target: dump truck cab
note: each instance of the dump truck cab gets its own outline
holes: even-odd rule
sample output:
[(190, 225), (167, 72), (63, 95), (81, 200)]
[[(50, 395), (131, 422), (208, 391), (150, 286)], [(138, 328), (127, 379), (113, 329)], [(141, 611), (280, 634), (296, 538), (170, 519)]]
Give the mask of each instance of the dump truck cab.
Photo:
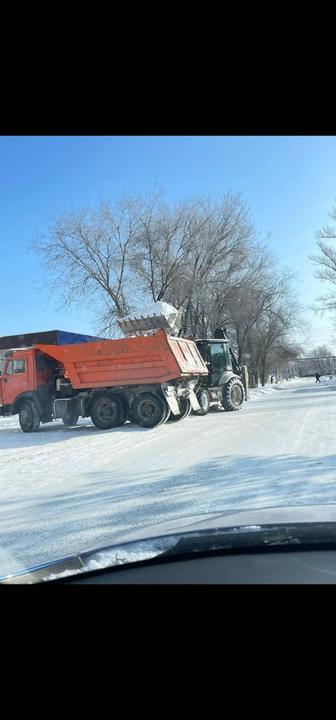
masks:
[(245, 395), (244, 387), (241, 378), (241, 369), (231, 347), (228, 339), (224, 336), (220, 338), (200, 339), (195, 341), (198, 350), (204, 362), (208, 369), (208, 376), (200, 378), (196, 394), (201, 407), (197, 414), (206, 415), (211, 405), (220, 405), (226, 410), (230, 411), (239, 410), (243, 403)]
[(36, 390), (37, 382), (35, 360), (35, 353), (30, 349), (16, 351), (8, 351), (4, 360), (2, 371), (0, 377), (0, 408), (1, 414), (12, 414), (13, 407), (18, 402), (20, 397), (28, 392)]
[(25, 401), (33, 400), (39, 409), (42, 422), (49, 422), (52, 418), (52, 407), (50, 391), (54, 385), (54, 378), (62, 373), (62, 369), (59, 363), (43, 354), (36, 347), (11, 350), (6, 352), (0, 375), (0, 415), (11, 415), (19, 413), (22, 405)]

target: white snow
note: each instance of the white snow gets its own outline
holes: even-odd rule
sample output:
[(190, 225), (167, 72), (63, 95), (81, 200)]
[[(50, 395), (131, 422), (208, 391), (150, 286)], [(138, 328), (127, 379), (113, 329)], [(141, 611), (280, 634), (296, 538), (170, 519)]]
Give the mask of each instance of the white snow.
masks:
[(240, 412), (211, 412), (205, 417), (192, 416), (179, 423), (168, 423), (153, 430), (147, 430), (130, 423), (110, 431), (98, 431), (89, 420), (80, 422), (76, 428), (67, 428), (60, 422), (43, 425), (37, 434), (23, 434), (19, 427), (17, 417), (0, 419), (0, 575), (122, 541), (135, 529), (179, 518), (219, 511), (336, 502), (336, 381), (326, 378), (319, 384), (311, 378), (255, 390)]
[(155, 315), (158, 316), (163, 315), (168, 320), (171, 318), (175, 319), (179, 312), (175, 307), (165, 302), (161, 301), (157, 301), (151, 305), (144, 307), (136, 309), (122, 319), (138, 319), (142, 317), (150, 317)]
[(152, 540), (144, 541), (139, 541), (135, 543), (130, 543), (124, 546), (113, 548), (95, 553), (86, 560), (81, 568), (74, 570), (66, 570), (60, 573), (52, 572), (44, 579), (48, 580), (60, 579), (72, 575), (124, 564), (153, 558), (170, 549), (176, 544), (176, 539), (171, 537), (165, 538), (156, 538)]

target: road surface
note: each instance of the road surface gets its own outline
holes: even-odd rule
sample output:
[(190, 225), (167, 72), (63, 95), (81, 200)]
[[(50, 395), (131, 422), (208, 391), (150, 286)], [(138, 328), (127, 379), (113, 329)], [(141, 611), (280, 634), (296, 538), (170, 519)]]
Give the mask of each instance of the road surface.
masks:
[(37, 434), (24, 434), (20, 431), (17, 418), (0, 418), (0, 575), (121, 540), (134, 529), (180, 517), (213, 512), (287, 505), (336, 502), (336, 383), (326, 381), (316, 385), (313, 379), (273, 387), (265, 394), (253, 392), (254, 397), (238, 412), (211, 412), (205, 417), (192, 416), (179, 423), (168, 423), (151, 431), (131, 424), (109, 431), (99, 431), (88, 420), (71, 429), (59, 422), (43, 425)]

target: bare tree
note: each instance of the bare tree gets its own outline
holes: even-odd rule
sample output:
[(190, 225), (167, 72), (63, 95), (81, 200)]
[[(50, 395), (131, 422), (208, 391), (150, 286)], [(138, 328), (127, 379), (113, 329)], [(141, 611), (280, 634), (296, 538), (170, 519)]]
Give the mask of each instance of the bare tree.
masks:
[(219, 323), (221, 315), (221, 310), (233, 288), (240, 282), (250, 255), (255, 237), (255, 230), (249, 216), (248, 208), (238, 195), (233, 196), (228, 194), (218, 203), (213, 203), (207, 199), (203, 200), (202, 209), (202, 216), (206, 219), (199, 230), (190, 251), (188, 258), (188, 272), (182, 289), (183, 295), (181, 304), (184, 309), (183, 333), (204, 334)]
[(300, 346), (291, 340), (291, 333), (299, 328), (301, 324), (299, 313), (299, 307), (295, 296), (289, 284), (281, 297), (277, 299), (273, 306), (269, 307), (260, 315), (248, 334), (246, 345), (250, 358), (250, 365), (253, 372), (260, 377), (264, 386), (267, 376), (272, 368), (281, 366), (285, 359), (295, 359), (302, 352)]
[(214, 323), (214, 313), (218, 312), (219, 297), (222, 304), (248, 261), (255, 233), (247, 208), (239, 196), (227, 194), (217, 203), (206, 197), (181, 203), (174, 207), (169, 207), (163, 202), (162, 195), (157, 194), (143, 205), (132, 263), (133, 276), (140, 282), (143, 293), (149, 294), (154, 301), (164, 300), (183, 310), (182, 336), (189, 333), (204, 334)]
[(183, 303), (183, 285), (188, 282), (189, 259), (193, 245), (197, 240), (207, 219), (202, 212), (199, 201), (180, 203), (177, 207), (170, 208), (163, 201), (162, 195), (157, 194), (144, 203), (139, 220), (139, 230), (136, 237), (135, 248), (132, 261), (132, 268), (135, 274), (141, 281), (144, 292), (150, 295), (152, 300), (159, 301), (164, 299), (174, 304), (179, 308)]
[(62, 305), (75, 303), (100, 308), (100, 332), (108, 333), (113, 326), (115, 318), (123, 316), (128, 312), (132, 301), (132, 288), (129, 278), (128, 269), (134, 238), (139, 228), (139, 203), (136, 199), (126, 198), (112, 205), (106, 203), (102, 204), (96, 209), (88, 209), (66, 213), (52, 222), (47, 235), (34, 241), (33, 247), (41, 257), (43, 268), (47, 276), (46, 285), (58, 298)]
[(311, 357), (314, 358), (314, 369), (321, 374), (328, 372), (333, 372), (334, 366), (333, 354), (332, 350), (325, 345), (321, 345), (314, 348), (310, 353)]
[[(332, 286), (336, 286), (336, 248), (335, 244), (336, 238), (336, 224), (330, 224), (322, 227), (315, 235), (320, 254), (311, 255), (310, 258), (318, 268), (315, 273), (315, 277)], [(329, 294), (317, 298), (317, 303), (316, 310), (323, 311), (336, 311), (336, 290), (332, 289)], [(330, 219), (336, 223), (336, 204), (329, 214)]]
[[(162, 192), (157, 191), (146, 197), (127, 197), (114, 203), (103, 203), (99, 207), (66, 213), (52, 222), (47, 235), (35, 241), (33, 247), (40, 254), (48, 289), (57, 296), (62, 304), (81, 303), (95, 313), (99, 334), (116, 333), (116, 318), (125, 316), (141, 303), (163, 300), (183, 310), (182, 335), (210, 336), (218, 326), (229, 324), (240, 360), (249, 347), (254, 330), (264, 331), (270, 318), (276, 314), (285, 298), (292, 308), (292, 297), (289, 291), (291, 276), (288, 271), (275, 272), (275, 261), (265, 244), (260, 243), (247, 206), (238, 195), (227, 194), (217, 202), (205, 197), (185, 201), (173, 206), (166, 204)], [(283, 333), (290, 330), (283, 313)]]

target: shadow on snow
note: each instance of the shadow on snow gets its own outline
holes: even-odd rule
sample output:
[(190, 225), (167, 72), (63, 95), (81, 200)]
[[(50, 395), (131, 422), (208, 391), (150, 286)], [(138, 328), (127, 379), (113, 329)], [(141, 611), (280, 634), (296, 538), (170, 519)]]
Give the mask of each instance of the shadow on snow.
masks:
[(135, 471), (124, 478), (114, 469), (81, 474), (85, 485), (78, 491), (52, 493), (48, 496), (27, 496), (3, 502), (0, 508), (0, 529), (3, 546), (25, 565), (47, 561), (66, 555), (106, 545), (120, 540), (132, 530), (176, 518), (219, 511), (227, 513), (234, 510), (336, 502), (336, 453), (318, 458), (282, 455), (274, 457), (240, 456), (214, 459), (191, 466), (180, 473), (170, 473), (170, 468), (160, 469), (160, 475), (154, 470)]

